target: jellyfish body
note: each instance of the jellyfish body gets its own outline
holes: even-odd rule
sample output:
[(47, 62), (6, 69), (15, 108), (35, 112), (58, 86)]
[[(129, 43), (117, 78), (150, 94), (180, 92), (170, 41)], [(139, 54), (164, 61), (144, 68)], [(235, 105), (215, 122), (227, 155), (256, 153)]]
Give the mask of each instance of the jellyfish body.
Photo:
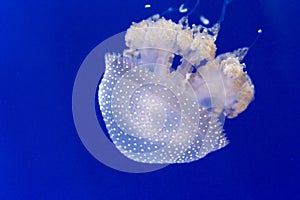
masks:
[[(189, 27), (185, 17), (178, 24), (155, 15), (148, 19), (134, 24), (127, 30), (125, 38), (127, 49), (124, 50), (123, 54), (107, 53), (105, 57), (106, 65), (106, 71), (99, 86), (98, 97), (101, 111), (111, 139), (115, 145), (125, 156), (138, 162), (151, 163), (182, 163), (191, 162), (202, 158), (209, 153), (225, 146), (228, 142), (223, 131), (224, 117), (233, 118), (247, 108), (254, 95), (254, 90), (251, 80), (244, 70), (245, 65), (240, 63), (247, 52), (247, 47), (215, 57), (216, 47), (215, 42), (219, 29), (219, 23), (211, 28), (200, 26)], [(172, 67), (174, 55), (181, 56), (181, 62), (175, 71)]]

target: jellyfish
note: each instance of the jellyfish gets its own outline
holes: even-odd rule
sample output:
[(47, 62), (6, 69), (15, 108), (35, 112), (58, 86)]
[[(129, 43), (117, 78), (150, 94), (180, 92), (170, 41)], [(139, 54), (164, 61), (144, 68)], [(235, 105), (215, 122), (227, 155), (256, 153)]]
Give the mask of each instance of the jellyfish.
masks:
[[(218, 23), (209, 28), (202, 25), (189, 25), (187, 16), (183, 17), (178, 23), (166, 19), (157, 14), (149, 18), (133, 24), (129, 27), (124, 38), (127, 47), (122, 54), (116, 53), (106, 53), (105, 58), (106, 69), (98, 89), (98, 100), (101, 112), (111, 140), (119, 151), (127, 157), (137, 162), (146, 163), (188, 163), (201, 159), (209, 153), (220, 149), (226, 146), (228, 142), (223, 129), (225, 118), (233, 118), (245, 110), (254, 97), (254, 87), (250, 78), (245, 71), (245, 65), (242, 61), (249, 48), (243, 48), (216, 56), (216, 41), (226, 6), (231, 1), (225, 1), (223, 8), (223, 13)], [(181, 57), (180, 62), (176, 67), (174, 61), (175, 56)]]

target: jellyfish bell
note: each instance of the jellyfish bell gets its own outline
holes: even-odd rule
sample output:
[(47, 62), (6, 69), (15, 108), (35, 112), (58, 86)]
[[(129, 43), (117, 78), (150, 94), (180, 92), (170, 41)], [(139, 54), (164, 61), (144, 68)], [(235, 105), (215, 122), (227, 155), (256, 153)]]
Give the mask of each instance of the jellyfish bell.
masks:
[[(128, 29), (124, 38), (127, 47), (122, 54), (110, 53), (105, 54), (105, 63), (106, 69), (98, 91), (98, 100), (103, 117), (111, 139), (118, 150), (127, 157), (135, 161), (145, 163), (185, 163), (199, 160), (209, 153), (225, 147), (228, 143), (223, 130), (224, 118), (233, 118), (246, 109), (254, 96), (254, 88), (250, 78), (244, 70), (245, 66), (241, 61), (247, 52), (248, 48), (242, 48), (232, 52), (216, 56), (216, 41), (220, 26), (220, 22), (210, 28), (199, 25), (189, 26), (186, 16), (177, 23), (155, 15), (138, 23), (133, 23)], [(175, 55), (180, 56), (182, 60), (176, 70), (171, 69)]]

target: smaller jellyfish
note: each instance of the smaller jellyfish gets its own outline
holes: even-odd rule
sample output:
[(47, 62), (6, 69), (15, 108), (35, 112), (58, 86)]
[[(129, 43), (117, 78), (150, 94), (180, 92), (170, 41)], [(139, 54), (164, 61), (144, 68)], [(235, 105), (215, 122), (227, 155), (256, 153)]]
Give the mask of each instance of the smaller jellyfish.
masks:
[[(241, 48), (235, 51), (216, 56), (216, 46), (215, 42), (220, 28), (220, 22), (209, 28), (199, 25), (188, 26), (187, 16), (183, 18), (177, 23), (155, 15), (138, 23), (133, 23), (126, 32), (125, 39), (127, 48), (122, 54), (112, 53), (107, 53), (105, 57), (106, 70), (98, 89), (98, 100), (103, 117), (111, 139), (119, 151), (132, 160), (144, 163), (187, 163), (201, 159), (209, 153), (225, 147), (228, 142), (223, 130), (224, 118), (233, 118), (246, 109), (254, 96), (254, 87), (250, 78), (244, 70), (246, 65), (241, 63), (249, 48)], [(180, 64), (174, 67), (174, 56), (181, 56)]]

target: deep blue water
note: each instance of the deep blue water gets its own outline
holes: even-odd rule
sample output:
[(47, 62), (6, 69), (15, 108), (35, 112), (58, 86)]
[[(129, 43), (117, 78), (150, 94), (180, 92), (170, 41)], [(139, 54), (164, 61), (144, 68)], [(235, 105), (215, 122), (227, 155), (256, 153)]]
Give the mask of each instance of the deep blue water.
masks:
[[(234, 0), (229, 6), (217, 41), (218, 53), (234, 50), (239, 47), (249, 45), (254, 40), (258, 28), (263, 28), (263, 34), (244, 60), (247, 65), (247, 70), (255, 85), (256, 92), (255, 99), (246, 111), (237, 118), (226, 121), (225, 128), (230, 140), (229, 146), (193, 163), (181, 165), (172, 165), (156, 172), (141, 174), (124, 173), (108, 168), (92, 157), (81, 143), (74, 125), (72, 114), (72, 90), (76, 74), (83, 60), (92, 49), (105, 39), (126, 29), (132, 21), (139, 21), (156, 13), (161, 13), (169, 7), (178, 7), (183, 1), (176, 0), (166, 1), (138, 1), (134, 0), (122, 1), (112, 0), (103, 2), (99, 0), (24, 1), (12, 0), (1, 3), (0, 22), (1, 60), (0, 77), (0, 199), (127, 199), (289, 199), (300, 199), (300, 159), (299, 134), (300, 110), (299, 82), (300, 75), (299, 64), (299, 24), (300, 2), (295, 0), (270, 0), (258, 1)], [(198, 9), (213, 22), (217, 21), (221, 11), (222, 0), (211, 1), (203, 0)], [(152, 7), (148, 9), (143, 8), (146, 3), (151, 3)], [(167, 17), (178, 17), (169, 13)]]

